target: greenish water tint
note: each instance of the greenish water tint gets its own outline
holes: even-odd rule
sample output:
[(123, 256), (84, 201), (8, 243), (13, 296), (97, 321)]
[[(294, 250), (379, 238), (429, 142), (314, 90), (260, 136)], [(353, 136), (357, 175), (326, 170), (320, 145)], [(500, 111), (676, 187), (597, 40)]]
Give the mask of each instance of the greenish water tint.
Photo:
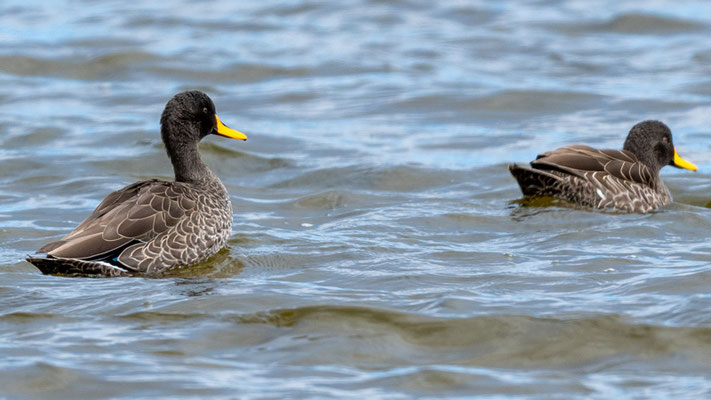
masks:
[[(0, 287), (0, 398), (431, 398), (454, 397), (567, 399), (652, 398), (706, 398), (711, 392), (710, 212), (711, 6), (705, 2), (559, 1), (521, 2), (304, 1), (208, 2), (171, 1), (140, 5), (123, 2), (43, 2), (6, 0), (0, 4)], [(159, 139), (158, 120), (164, 104), (177, 90), (204, 89), (215, 101), (222, 121), (250, 135), (246, 144), (211, 137), (201, 145), (202, 156), (228, 187), (235, 208), (234, 231), (228, 247), (204, 263), (155, 279), (85, 279), (44, 276), (22, 258), (72, 229), (111, 191), (140, 179), (171, 176), (172, 171)], [(679, 153), (700, 166), (698, 174), (666, 167), (661, 173), (676, 202), (656, 213), (640, 215), (588, 212), (552, 202), (524, 202), (505, 164), (530, 160), (540, 151), (574, 143), (619, 149), (630, 126), (643, 119), (661, 119), (671, 127)]]

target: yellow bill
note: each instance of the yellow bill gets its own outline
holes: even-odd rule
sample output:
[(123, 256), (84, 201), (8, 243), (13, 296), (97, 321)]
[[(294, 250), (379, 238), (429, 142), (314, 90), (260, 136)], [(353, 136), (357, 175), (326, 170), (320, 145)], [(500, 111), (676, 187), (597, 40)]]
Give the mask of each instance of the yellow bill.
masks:
[(222, 136), (234, 139), (247, 140), (247, 136), (245, 134), (235, 130), (228, 127), (222, 123), (217, 115), (215, 115), (216, 123), (216, 133)]
[(673, 165), (677, 167), (686, 169), (694, 171), (697, 171), (697, 166), (694, 164), (681, 158), (676, 151), (676, 149), (674, 149), (674, 154)]

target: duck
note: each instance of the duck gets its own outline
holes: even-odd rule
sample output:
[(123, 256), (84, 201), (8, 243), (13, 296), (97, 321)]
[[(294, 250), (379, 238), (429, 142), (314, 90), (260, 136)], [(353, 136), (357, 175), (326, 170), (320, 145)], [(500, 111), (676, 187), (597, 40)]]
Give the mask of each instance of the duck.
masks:
[(173, 167), (175, 179), (171, 181), (153, 179), (136, 182), (109, 194), (83, 222), (59, 240), (46, 244), (37, 251), (38, 255), (26, 258), (44, 274), (72, 276), (116, 277), (121, 276), (157, 275), (173, 269), (192, 265), (205, 260), (219, 251), (225, 244), (232, 231), (233, 208), (227, 189), (213, 171), (201, 160), (198, 147), (200, 141), (211, 134), (246, 141), (246, 135), (223, 124), (217, 115), (214, 104), (208, 95), (200, 91), (186, 91), (174, 95), (166, 104), (160, 119), (161, 138)]
[(647, 120), (635, 124), (630, 130), (621, 150), (597, 149), (584, 145), (572, 145), (541, 153), (527, 166), (514, 163), (508, 166), (509, 171), (517, 181), (524, 196), (548, 196), (580, 206), (593, 209), (610, 210), (628, 213), (647, 213), (671, 203), (673, 197), (659, 175), (661, 168), (668, 165), (693, 171), (697, 171), (697, 166), (679, 156), (673, 143), (671, 129), (661, 121)]

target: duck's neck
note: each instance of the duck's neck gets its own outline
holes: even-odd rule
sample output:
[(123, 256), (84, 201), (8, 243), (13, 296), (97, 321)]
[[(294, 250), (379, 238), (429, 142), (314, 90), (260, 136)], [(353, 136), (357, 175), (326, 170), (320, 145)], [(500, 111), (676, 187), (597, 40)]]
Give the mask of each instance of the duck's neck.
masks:
[(168, 149), (174, 171), (176, 181), (180, 182), (195, 183), (201, 183), (213, 180), (215, 176), (214, 174), (201, 159), (198, 149), (198, 143), (193, 142), (189, 143), (178, 143), (173, 146), (173, 149)]

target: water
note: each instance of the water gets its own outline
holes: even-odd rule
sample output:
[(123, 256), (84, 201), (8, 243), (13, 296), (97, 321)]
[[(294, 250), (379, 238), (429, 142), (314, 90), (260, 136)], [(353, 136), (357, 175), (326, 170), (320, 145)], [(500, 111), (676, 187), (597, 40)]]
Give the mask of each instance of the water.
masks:
[[(599, 1), (421, 2), (411, 1), (187, 2), (50, 2), (4, 0), (0, 8), (0, 300), (0, 398), (361, 398), (456, 397), (567, 399), (654, 398), (706, 398), (711, 392), (711, 308), (709, 260), (711, 137), (707, 126), (711, 109), (711, 4), (700, 1)], [(22, 258), (74, 228), (108, 192), (143, 178), (170, 178), (172, 171), (159, 139), (158, 121), (163, 105), (175, 92), (196, 88), (210, 93), (224, 122), (250, 135), (246, 143), (214, 137), (201, 144), (202, 156), (228, 186), (235, 207), (234, 230), (227, 248), (203, 264), (156, 279), (87, 279), (44, 276)], [(632, 124), (653, 117), (671, 126), (679, 153), (700, 166), (698, 174), (666, 167), (662, 174), (676, 202), (653, 215), (626, 215), (583, 211), (557, 205), (524, 207), (506, 163), (528, 161), (541, 151), (573, 143), (618, 149)]]

